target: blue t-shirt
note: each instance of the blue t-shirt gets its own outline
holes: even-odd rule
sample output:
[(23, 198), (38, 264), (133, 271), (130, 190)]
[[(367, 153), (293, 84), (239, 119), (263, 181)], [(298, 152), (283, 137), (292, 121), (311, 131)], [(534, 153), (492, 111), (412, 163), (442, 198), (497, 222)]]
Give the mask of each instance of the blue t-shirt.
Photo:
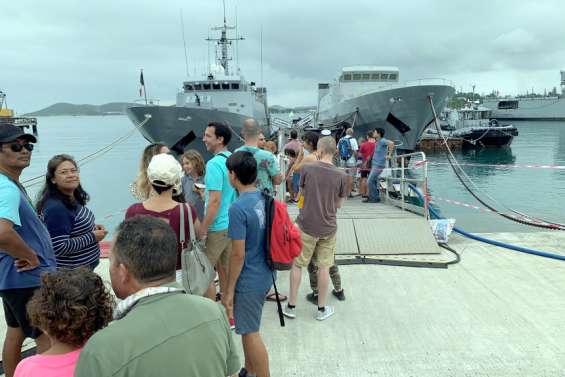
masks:
[(229, 220), (228, 237), (233, 240), (245, 240), (245, 257), (243, 267), (238, 279), (236, 287), (236, 292), (261, 292), (266, 293), (269, 289), (272, 283), (272, 274), (274, 273), (268, 266), (266, 261), (265, 238), (266, 234), (265, 229), (265, 204), (262, 195), (259, 191), (241, 193), (236, 202), (234, 202), (229, 211)]
[(252, 153), (257, 163), (257, 169), (258, 167), (256, 185), (259, 191), (265, 191), (268, 195), (273, 195), (274, 191), (272, 182), (272, 178), (280, 174), (280, 169), (278, 165), (276, 157), (270, 152), (257, 147), (247, 146), (243, 146), (235, 150), (238, 151), (246, 151)]
[(384, 138), (381, 138), (377, 143), (372, 159), (372, 161), (371, 166), (376, 168), (377, 167), (384, 168), (386, 164), (386, 159), (388, 148), (388, 140)]
[(208, 208), (209, 196), (209, 191), (221, 191), (221, 203), (213, 223), (209, 227), (208, 231), (220, 231), (228, 228), (228, 211), (231, 205), (236, 200), (236, 193), (234, 188), (230, 185), (226, 163), (227, 158), (232, 154), (228, 151), (223, 151), (215, 156), (207, 162), (206, 167), (205, 183), (206, 187), (205, 192), (205, 207)]
[(20, 288), (28, 288), (40, 286), (40, 276), (43, 272), (56, 270), (56, 262), (49, 233), (25, 195), (21, 192), (14, 182), (4, 175), (0, 174), (0, 218), (7, 220), (13, 223), (16, 231), (23, 240), (37, 255), (40, 262), (40, 266), (30, 271), (18, 272), (15, 266), (13, 257), (0, 250), (0, 290)]

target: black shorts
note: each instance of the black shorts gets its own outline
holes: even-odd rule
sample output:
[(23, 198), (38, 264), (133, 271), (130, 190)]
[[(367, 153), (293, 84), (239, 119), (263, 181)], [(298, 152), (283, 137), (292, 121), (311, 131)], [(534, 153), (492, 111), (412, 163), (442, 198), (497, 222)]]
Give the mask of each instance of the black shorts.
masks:
[(38, 338), (41, 334), (41, 331), (37, 328), (31, 326), (27, 315), (26, 306), (29, 301), (38, 287), (34, 287), (32, 288), (21, 288), (2, 290), (0, 292), (0, 296), (2, 299), (5, 318), (7, 326), (15, 328), (20, 328), (26, 337), (34, 339)]
[(360, 172), (361, 179), (362, 178), (368, 178), (369, 174), (369, 171), (364, 169)]

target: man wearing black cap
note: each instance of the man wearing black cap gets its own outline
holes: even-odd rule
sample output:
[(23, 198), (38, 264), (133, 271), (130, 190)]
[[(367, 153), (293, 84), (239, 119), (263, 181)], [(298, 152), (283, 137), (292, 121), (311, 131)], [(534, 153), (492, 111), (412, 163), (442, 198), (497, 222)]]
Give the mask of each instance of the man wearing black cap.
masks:
[(21, 357), (21, 348), (26, 336), (36, 339), (38, 354), (46, 351), (50, 346), (47, 337), (37, 329), (30, 326), (26, 313), (26, 305), (33, 293), (40, 285), (40, 276), (42, 272), (56, 270), (56, 263), (49, 234), (37, 215), (25, 190), (19, 181), (22, 171), (29, 166), (32, 152), (36, 138), (32, 135), (26, 134), (19, 128), (10, 124), (0, 124), (0, 295), (2, 299), (7, 329), (2, 354), (3, 367), (7, 377), (11, 377)]

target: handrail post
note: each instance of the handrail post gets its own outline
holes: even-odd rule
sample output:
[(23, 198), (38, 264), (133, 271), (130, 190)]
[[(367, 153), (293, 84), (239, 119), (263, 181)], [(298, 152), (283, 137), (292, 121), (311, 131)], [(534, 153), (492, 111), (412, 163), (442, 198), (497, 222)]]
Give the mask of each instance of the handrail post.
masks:
[(401, 179), (400, 183), (401, 197), (401, 206), (402, 210), (405, 210), (405, 200), (404, 196), (405, 188), (405, 171), (404, 167), (405, 163), (405, 158), (403, 155), (401, 158)]

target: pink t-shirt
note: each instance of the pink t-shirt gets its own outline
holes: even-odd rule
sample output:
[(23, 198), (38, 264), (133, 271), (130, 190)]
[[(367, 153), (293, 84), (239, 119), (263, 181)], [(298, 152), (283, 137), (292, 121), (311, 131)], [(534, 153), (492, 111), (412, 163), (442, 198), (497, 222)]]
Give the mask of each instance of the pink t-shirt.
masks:
[(23, 359), (17, 366), (14, 377), (33, 377), (37, 376), (46, 377), (73, 377), (76, 365), (82, 348), (65, 354), (57, 355), (36, 355)]

